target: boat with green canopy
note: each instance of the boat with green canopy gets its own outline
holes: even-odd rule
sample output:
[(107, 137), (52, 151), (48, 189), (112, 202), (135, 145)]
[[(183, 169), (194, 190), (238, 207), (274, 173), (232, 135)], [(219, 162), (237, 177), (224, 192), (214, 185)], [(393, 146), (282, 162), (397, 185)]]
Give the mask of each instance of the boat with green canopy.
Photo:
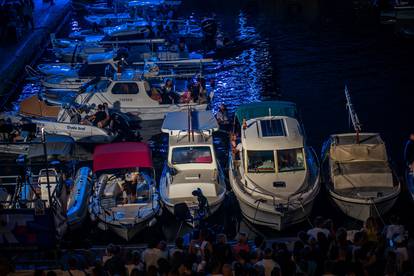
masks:
[(277, 230), (281, 230), (307, 219), (312, 208), (313, 202), (319, 191), (319, 167), (316, 155), (312, 149), (306, 144), (303, 128), (298, 119), (298, 112), (295, 104), (291, 102), (279, 101), (272, 101), (243, 105), (238, 108), (235, 115), (240, 124), (240, 137), (232, 136), (232, 148), (229, 160), (229, 177), (231, 186), (237, 198), (242, 212), (245, 218), (252, 223), (267, 226)]

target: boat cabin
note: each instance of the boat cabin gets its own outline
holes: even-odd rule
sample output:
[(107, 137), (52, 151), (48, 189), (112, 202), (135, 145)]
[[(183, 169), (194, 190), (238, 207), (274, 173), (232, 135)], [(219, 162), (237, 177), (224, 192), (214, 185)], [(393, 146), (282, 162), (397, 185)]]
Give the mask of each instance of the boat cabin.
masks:
[(288, 195), (295, 191), (299, 190), (304, 183), (307, 175), (306, 153), (303, 130), (297, 119), (296, 107), (293, 103), (285, 102), (261, 102), (263, 103), (251, 104), (239, 107), (236, 113), (236, 117), (241, 124), (241, 142), (237, 146), (238, 152), (236, 153), (240, 159), (241, 165), (245, 175), (245, 181), (252, 181), (268, 192), (281, 195), (285, 194)]
[(167, 179), (168, 198), (173, 203), (182, 202), (186, 197), (188, 201), (193, 201), (192, 191), (200, 188), (206, 198), (213, 198), (218, 196), (221, 192), (219, 177), (219, 166), (213, 144), (212, 133), (219, 129), (216, 120), (210, 111), (190, 111), (186, 112), (172, 112), (167, 114), (162, 126), (162, 131), (169, 134), (169, 146), (167, 163), (166, 167), (172, 177)]

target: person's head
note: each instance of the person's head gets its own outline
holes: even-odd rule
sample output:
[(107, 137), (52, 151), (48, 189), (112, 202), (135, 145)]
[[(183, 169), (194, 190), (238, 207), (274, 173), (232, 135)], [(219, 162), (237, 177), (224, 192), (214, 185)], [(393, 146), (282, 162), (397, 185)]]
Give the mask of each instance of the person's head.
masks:
[(172, 83), (173, 84), (171, 79), (167, 79), (165, 83), (165, 86), (168, 87), (172, 87)]
[(368, 230), (378, 230), (378, 226), (377, 221), (375, 217), (368, 217), (365, 223), (365, 228)]
[(106, 108), (107, 110), (108, 106), (108, 103), (106, 102), (104, 103), (103, 104), (103, 108)]
[(324, 218), (321, 216), (317, 216), (314, 221), (314, 227), (322, 228), (324, 223)]
[(273, 255), (273, 250), (270, 248), (266, 248), (264, 251), (264, 258), (267, 259), (271, 259)]
[(222, 234), (218, 234), (217, 237), (217, 243), (222, 244), (228, 243), (227, 242), (227, 238), (225, 234), (221, 233)]
[(106, 255), (111, 256), (113, 255), (114, 247), (115, 245), (111, 243), (106, 247)]
[(103, 110), (104, 108), (105, 107), (101, 104), (98, 105), (98, 110)]
[(5, 124), (5, 120), (4, 119), (0, 119), (0, 125), (4, 125)]
[(167, 246), (167, 243), (164, 241), (160, 241), (157, 246), (158, 248), (159, 249), (163, 251), (166, 250)]
[(241, 243), (246, 243), (247, 241), (247, 234), (244, 232), (239, 232), (238, 237), (238, 242)]
[(255, 248), (260, 248), (265, 245), (264, 242), (264, 237), (259, 235), (260, 236), (256, 236), (254, 239), (254, 245), (257, 247)]
[(409, 139), (412, 141), (414, 141), (414, 131), (412, 131), (409, 136)]
[(226, 109), (225, 105), (223, 103), (219, 105), (221, 106), (219, 107), (220, 111), (225, 111)]

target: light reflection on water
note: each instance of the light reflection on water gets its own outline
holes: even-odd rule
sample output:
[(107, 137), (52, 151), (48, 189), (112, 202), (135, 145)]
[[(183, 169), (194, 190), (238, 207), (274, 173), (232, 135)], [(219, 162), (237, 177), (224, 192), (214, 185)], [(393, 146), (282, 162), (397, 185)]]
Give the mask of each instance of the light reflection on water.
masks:
[[(255, 27), (249, 24), (245, 13), (241, 11), (238, 16), (238, 27), (237, 32), (240, 39), (244, 39), (256, 36), (255, 43), (252, 48), (243, 50), (238, 56), (223, 60), (223, 63), (231, 69), (216, 73), (215, 77), (217, 82), (216, 90), (214, 95), (213, 110), (216, 111), (222, 102), (226, 105), (230, 113), (234, 112), (238, 105), (245, 103), (260, 101), (263, 90), (264, 89), (262, 80), (265, 76), (266, 68), (270, 66), (270, 62), (271, 58), (268, 50), (269, 46), (267, 42), (260, 37)], [(235, 66), (239, 64), (240, 66)]]

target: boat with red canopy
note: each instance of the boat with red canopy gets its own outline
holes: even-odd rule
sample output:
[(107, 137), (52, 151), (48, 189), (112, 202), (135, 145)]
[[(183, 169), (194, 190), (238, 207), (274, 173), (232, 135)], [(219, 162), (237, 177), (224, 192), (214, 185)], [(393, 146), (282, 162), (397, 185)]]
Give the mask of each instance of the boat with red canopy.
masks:
[(133, 142), (121, 142), (117, 143), (100, 145), (96, 147), (93, 156), (93, 171), (95, 175), (95, 182), (94, 189), (89, 208), (92, 220), (97, 221), (99, 228), (105, 231), (109, 230), (114, 232), (125, 240), (130, 240), (140, 231), (145, 227), (153, 225), (156, 221), (155, 217), (160, 211), (159, 197), (156, 188), (155, 175), (149, 146), (145, 143)]

